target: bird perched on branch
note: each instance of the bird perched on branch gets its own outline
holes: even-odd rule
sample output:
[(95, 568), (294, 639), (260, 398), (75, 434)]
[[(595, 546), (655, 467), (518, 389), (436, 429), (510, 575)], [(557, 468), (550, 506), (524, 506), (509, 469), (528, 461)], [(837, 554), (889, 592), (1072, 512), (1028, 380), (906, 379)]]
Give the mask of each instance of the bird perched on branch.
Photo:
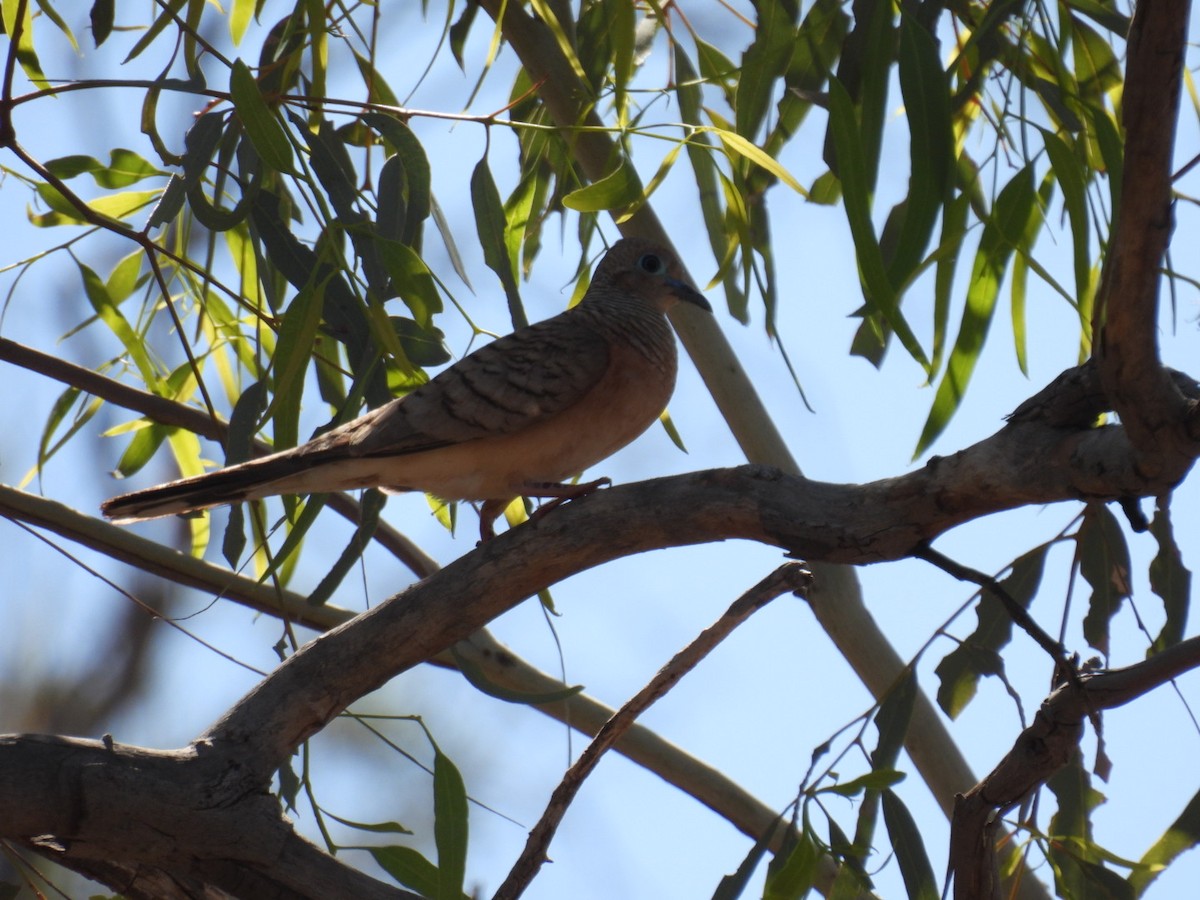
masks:
[(122, 524), (281, 494), (304, 494), (378, 487), (391, 492), (424, 491), (446, 500), (481, 501), (481, 539), (493, 536), (493, 522), (516, 497), (553, 498), (550, 506), (589, 493), (608, 480), (577, 484), (563, 483), (633, 441), (659, 417), (673, 391), (678, 366), (674, 337), (664, 313), (681, 300), (712, 311), (705, 298), (683, 280), (679, 264), (668, 250), (641, 239), (623, 239), (604, 255), (580, 304), (563, 313), (521, 329), (476, 350), (416, 390), (297, 447), (220, 470), (112, 498), (101, 505), (102, 514)]

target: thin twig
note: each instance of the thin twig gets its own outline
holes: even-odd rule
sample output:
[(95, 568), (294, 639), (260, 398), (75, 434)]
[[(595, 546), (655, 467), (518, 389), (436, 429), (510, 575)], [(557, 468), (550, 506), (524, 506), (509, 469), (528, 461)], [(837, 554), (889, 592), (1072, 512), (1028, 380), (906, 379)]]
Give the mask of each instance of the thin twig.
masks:
[(646, 709), (664, 695), (736, 628), (763, 606), (785, 591), (803, 593), (811, 582), (811, 574), (802, 563), (788, 563), (777, 569), (737, 599), (721, 617), (667, 663), (654, 678), (609, 719), (555, 789), (543, 815), (530, 834), (523, 852), (492, 900), (516, 900), (525, 890), (547, 858), (546, 851), (567, 809), (585, 780), (595, 768), (603, 754), (623, 736)]
[[(5, 338), (0, 338), (0, 361), (6, 361), (72, 386), (91, 395), (139, 413), (159, 423), (184, 428), (200, 436), (224, 445), (228, 437), (228, 425), (222, 419), (211, 417), (200, 410), (124, 384), (82, 367)], [(438, 569), (437, 563), (408, 538), (385, 522), (380, 521), (372, 537), (419, 577), (426, 577)], [(328, 494), (326, 505), (356, 525), (361, 519), (361, 505), (346, 493)], [(273, 448), (257, 438), (253, 446), (260, 455), (273, 452)]]
[(1024, 607), (1013, 598), (995, 578), (957, 562), (942, 554), (926, 544), (915, 551), (912, 555), (930, 563), (958, 580), (971, 582), (986, 590), (999, 600), (1013, 621), (1021, 628), (1061, 666), (1070, 668), (1065, 647), (1041, 628)]

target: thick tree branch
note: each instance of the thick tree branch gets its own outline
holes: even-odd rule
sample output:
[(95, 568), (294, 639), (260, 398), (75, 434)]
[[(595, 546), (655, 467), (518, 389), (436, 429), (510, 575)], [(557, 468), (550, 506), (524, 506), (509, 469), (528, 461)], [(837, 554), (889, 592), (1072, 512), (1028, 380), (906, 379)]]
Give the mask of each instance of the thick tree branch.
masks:
[[(570, 574), (626, 554), (662, 547), (738, 537), (773, 544), (800, 556), (854, 564), (905, 557), (952, 526), (1002, 509), (1074, 498), (1107, 499), (1157, 493), (1164, 487), (1135, 470), (1133, 450), (1119, 425), (1070, 431), (1030, 417), (1015, 419), (990, 439), (903, 476), (859, 486), (821, 483), (755, 466), (698, 473), (607, 490), (563, 507), (533, 525), (514, 529), (376, 608), (324, 636), (286, 662), (197, 742), (195, 756), (227, 760), (222, 779), (239, 781), (241, 795), (259, 792), (296, 745), (357, 699), (400, 672), (442, 652), (524, 598)], [(280, 598), (273, 594), (263, 607), (276, 612)]]
[(1180, 395), (1160, 365), (1157, 340), (1160, 267), (1170, 239), (1173, 221), (1172, 164), (1190, 5), (1189, 0), (1157, 0), (1137, 5), (1128, 40), (1128, 63), (1121, 107), (1126, 134), (1122, 190), (1097, 298), (1094, 326), (1100, 377), (1105, 393), (1129, 430), (1130, 438), (1141, 454), (1136, 465), (1151, 478), (1179, 481), (1190, 467), (1196, 434), (1195, 405)]
[[(355, 612), (328, 604), (313, 606), (301, 595), (247, 578), (85, 515), (57, 502), (0, 485), (0, 514), (50, 531), (142, 570), (311, 629), (325, 631), (353, 619)], [(777, 819), (777, 811), (760, 801), (723, 773), (691, 755), (642, 725), (634, 725), (617, 744), (616, 751), (656, 774), (730, 822), (750, 839), (759, 839)], [(560, 694), (566, 686), (562, 681), (535, 668), (493, 637), (487, 629), (481, 629), (427, 662), (453, 669), (464, 659), (486, 680), (497, 687), (528, 696)], [(615, 711), (583, 692), (559, 701), (532, 705), (539, 711), (592, 738)], [(71, 861), (75, 869), (110, 884), (120, 884), (90, 867), (86, 870)], [(821, 883), (827, 887), (834, 873), (823, 869)]]
[(1133, 666), (1096, 674), (1087, 674), (1065, 683), (1043, 702), (1030, 726), (1022, 732), (1007, 755), (989, 775), (967, 793), (957, 798), (952, 826), (950, 865), (954, 876), (955, 900), (985, 900), (1002, 896), (995, 853), (998, 820), (1070, 760), (1082, 737), (1084, 720), (1099, 711), (1124, 705), (1190, 670), (1200, 667), (1200, 638), (1189, 639)]
[(213, 886), (240, 898), (413, 898), (417, 895), (377, 882), (299, 837), (281, 812), (277, 800), (263, 788), (247, 793), (230, 759), (190, 751), (149, 751), (116, 743), (11, 734), (0, 739), (0, 836), (21, 838), (26, 845), (49, 858), (100, 876), (127, 897), (154, 900), (173, 897), (212, 896)]
[[(577, 133), (572, 151), (585, 177), (594, 182), (610, 172), (618, 149), (594, 110), (596, 100), (582, 84), (546, 27), (520, 5), (499, 0), (480, 0), (480, 5), (502, 26), (504, 36), (522, 60), (553, 119), (568, 133)], [(748, 461), (777, 467), (788, 474), (799, 475), (801, 471), (727, 339), (711, 317), (686, 315), (685, 311), (671, 318), (678, 335)], [(879, 700), (903, 671), (904, 663), (865, 607), (857, 578), (851, 570), (815, 561), (812, 568), (817, 580), (809, 599), (819, 623), (861, 680)], [(918, 696), (905, 745), (922, 776), (949, 816), (950, 797), (976, 779), (923, 690)], [(623, 235), (645, 237), (670, 247), (672, 240), (649, 202), (619, 226)], [(1023, 900), (1046, 896), (1034, 879), (1028, 877), (1020, 890)], [(676, 250), (677, 259), (688, 258)], [(582, 124), (587, 130), (575, 131)]]
[(859, 564), (904, 558), (957, 524), (1006, 509), (1072, 499), (1107, 500), (1158, 493), (1170, 486), (1148, 480), (1134, 468), (1135, 453), (1118, 425), (1070, 432), (1032, 422), (1013, 422), (992, 437), (948, 458), (936, 458), (914, 473), (859, 486), (822, 483), (755, 466), (696, 473), (605, 490), (565, 506), (535, 523), (506, 533), (354, 621), (318, 639), (331, 645), (318, 666), (311, 654), (299, 653), (215, 726), (203, 740), (232, 744), (262, 772), (273, 772), (295, 745), (355, 700), (403, 670), (442, 651), (536, 591), (580, 571), (635, 552), (737, 537), (775, 545), (800, 558)]

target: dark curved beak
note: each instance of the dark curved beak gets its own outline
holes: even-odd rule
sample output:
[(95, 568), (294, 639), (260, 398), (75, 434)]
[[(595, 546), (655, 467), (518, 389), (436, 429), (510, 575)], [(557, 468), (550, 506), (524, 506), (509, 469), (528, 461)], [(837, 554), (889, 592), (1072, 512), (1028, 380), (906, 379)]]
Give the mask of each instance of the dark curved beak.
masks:
[(681, 300), (692, 304), (711, 313), (712, 308), (708, 300), (698, 291), (690, 285), (676, 278), (667, 277), (666, 283), (677, 298)]

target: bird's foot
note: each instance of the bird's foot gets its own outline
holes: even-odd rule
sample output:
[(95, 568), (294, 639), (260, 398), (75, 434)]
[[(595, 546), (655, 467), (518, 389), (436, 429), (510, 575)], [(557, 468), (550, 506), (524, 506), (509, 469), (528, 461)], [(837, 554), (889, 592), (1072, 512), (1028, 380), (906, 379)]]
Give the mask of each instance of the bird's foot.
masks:
[[(611, 485), (611, 479), (606, 477), (583, 483), (573, 484), (550, 482), (532, 482), (524, 485), (521, 492), (522, 496), (549, 500), (540, 505), (529, 517), (528, 522), (535, 522), (564, 502), (585, 496), (603, 487)], [(480, 540), (477, 545), (481, 545), (495, 537), (494, 523), (507, 507), (510, 499), (484, 501), (480, 509)]]
[(573, 500), (590, 494), (602, 487), (611, 485), (611, 479), (605, 477), (590, 482), (575, 484), (543, 483), (534, 483), (529, 485), (525, 495), (540, 498), (549, 498), (548, 502), (543, 503), (528, 517), (531, 523), (538, 521), (542, 517), (568, 500)]

